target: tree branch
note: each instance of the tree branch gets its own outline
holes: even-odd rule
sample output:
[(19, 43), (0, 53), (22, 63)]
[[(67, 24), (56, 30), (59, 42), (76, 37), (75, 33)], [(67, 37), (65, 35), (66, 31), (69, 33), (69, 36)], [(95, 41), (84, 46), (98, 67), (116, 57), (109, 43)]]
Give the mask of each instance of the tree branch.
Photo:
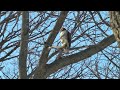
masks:
[(103, 40), (99, 43), (88, 48), (87, 49), (75, 54), (73, 54), (64, 58), (56, 60), (56, 61), (51, 64), (47, 66), (48, 70), (46, 74), (46, 77), (60, 69), (70, 64), (76, 63), (90, 57), (95, 54), (104, 49), (108, 46), (115, 42), (115, 40), (114, 35), (112, 35), (108, 37)]

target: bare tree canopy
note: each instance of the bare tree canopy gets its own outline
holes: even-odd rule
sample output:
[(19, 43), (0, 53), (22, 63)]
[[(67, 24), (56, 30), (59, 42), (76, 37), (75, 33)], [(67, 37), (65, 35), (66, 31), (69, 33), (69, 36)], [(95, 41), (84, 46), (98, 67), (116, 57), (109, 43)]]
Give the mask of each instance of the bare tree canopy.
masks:
[[(0, 71), (0, 75), (1, 79), (119, 79), (120, 77), (120, 50), (118, 44), (120, 47), (120, 32), (119, 28), (120, 22), (120, 13), (117, 11), (1, 11), (0, 14)], [(49, 46), (61, 46), (59, 34), (61, 27), (65, 27), (71, 34), (71, 45), (69, 53), (63, 53), (62, 58), (56, 58), (59, 54), (59, 49), (48, 49)]]

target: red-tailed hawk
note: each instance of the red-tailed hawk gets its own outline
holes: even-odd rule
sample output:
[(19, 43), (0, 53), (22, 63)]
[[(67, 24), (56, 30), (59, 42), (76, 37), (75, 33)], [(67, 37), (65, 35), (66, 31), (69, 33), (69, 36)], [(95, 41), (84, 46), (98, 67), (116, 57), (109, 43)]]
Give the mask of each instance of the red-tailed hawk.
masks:
[(60, 30), (60, 39), (62, 47), (61, 45), (61, 47), (66, 54), (68, 52), (71, 45), (71, 33), (64, 28), (62, 27)]

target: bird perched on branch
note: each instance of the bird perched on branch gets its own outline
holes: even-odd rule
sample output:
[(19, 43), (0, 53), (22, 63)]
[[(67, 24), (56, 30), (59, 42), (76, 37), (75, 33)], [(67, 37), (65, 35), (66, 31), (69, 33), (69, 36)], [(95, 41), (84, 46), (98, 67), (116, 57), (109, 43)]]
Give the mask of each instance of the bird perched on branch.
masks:
[(71, 33), (68, 31), (63, 27), (60, 29), (60, 35), (61, 47), (59, 48), (64, 49), (62, 50), (66, 53), (69, 52), (69, 49), (71, 45)]
[(59, 49), (57, 50), (61, 50), (65, 53), (69, 52), (69, 49), (71, 45), (71, 33), (68, 31), (63, 27), (60, 29), (60, 38), (61, 46), (50, 46), (49, 49), (54, 48)]

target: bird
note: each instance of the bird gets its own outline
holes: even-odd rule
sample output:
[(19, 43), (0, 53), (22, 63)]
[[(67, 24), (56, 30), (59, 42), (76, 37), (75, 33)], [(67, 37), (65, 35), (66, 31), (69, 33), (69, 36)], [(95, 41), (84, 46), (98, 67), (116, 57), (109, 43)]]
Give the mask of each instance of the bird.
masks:
[(69, 52), (70, 46), (71, 48), (71, 33), (67, 30), (65, 29), (67, 28), (62, 27), (59, 32), (60, 32), (60, 39), (61, 45), (60, 49), (64, 49), (62, 50), (66, 53)]

